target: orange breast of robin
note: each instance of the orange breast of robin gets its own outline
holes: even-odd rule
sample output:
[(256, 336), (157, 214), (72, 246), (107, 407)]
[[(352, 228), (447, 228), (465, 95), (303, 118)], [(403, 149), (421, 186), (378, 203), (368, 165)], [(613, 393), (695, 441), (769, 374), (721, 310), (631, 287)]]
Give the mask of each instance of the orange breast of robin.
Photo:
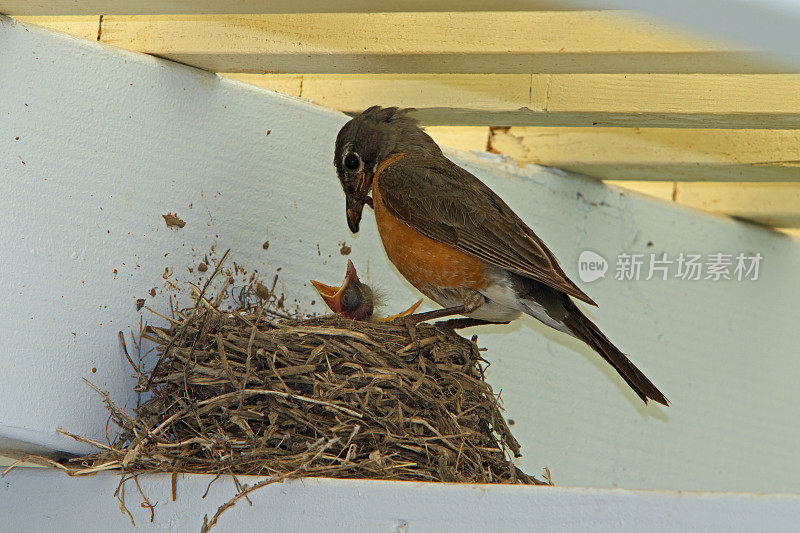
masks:
[(431, 239), (393, 216), (387, 209), (381, 198), (378, 185), (381, 170), (386, 167), (380, 165), (373, 180), (372, 197), (377, 226), (388, 258), (409, 282), (424, 293), (430, 288), (464, 288), (479, 289), (485, 286), (484, 262), (478, 258), (458, 250), (450, 246)]

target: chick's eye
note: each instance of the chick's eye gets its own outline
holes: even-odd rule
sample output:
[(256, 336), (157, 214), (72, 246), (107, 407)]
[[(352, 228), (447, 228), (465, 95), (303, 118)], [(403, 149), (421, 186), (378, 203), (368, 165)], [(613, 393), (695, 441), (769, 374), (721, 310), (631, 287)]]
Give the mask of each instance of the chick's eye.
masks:
[(349, 310), (353, 310), (357, 308), (360, 304), (360, 297), (357, 291), (351, 287), (343, 292), (341, 300), (343, 308)]
[(344, 161), (344, 166), (349, 170), (354, 170), (358, 169), (360, 165), (360, 159), (356, 154), (350, 153), (345, 156)]

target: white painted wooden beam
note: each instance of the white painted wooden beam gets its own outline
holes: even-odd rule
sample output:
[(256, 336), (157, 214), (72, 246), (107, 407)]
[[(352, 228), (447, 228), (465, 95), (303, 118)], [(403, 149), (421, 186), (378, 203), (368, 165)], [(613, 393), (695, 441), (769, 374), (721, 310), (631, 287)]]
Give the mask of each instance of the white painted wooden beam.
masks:
[[(358, 237), (347, 231), (341, 190), (332, 167), (334, 137), (347, 118), (337, 112), (180, 65), (2, 20), (0, 58), (5, 69), (0, 77), (0, 153), (11, 155), (0, 160), (5, 187), (0, 202), (4, 222), (0, 227), (0, 290), (8, 313), (0, 313), (0, 436), (50, 448), (80, 450), (70, 441), (56, 439), (55, 426), (104, 440), (107, 415), (100, 399), (81, 380), (89, 377), (129, 409), (136, 402), (131, 371), (119, 348), (117, 332), (138, 328), (137, 297), (156, 310), (167, 310), (174, 288), (202, 279), (195, 266), (214, 245), (218, 256), (229, 246), (237, 263), (269, 279), (281, 267), (279, 286), (292, 309), (321, 311), (307, 279), (340, 280), (346, 258), (339, 253), (344, 240), (359, 271), (399, 304), (417, 297), (387, 261), (368, 211)], [(800, 301), (796, 267), (800, 262), (800, 244), (765, 229), (620, 191), (585, 177), (537, 167), (522, 169), (497, 154), (447, 153), (486, 182), (545, 240), (569, 274), (601, 305), (590, 316), (669, 396), (672, 407), (645, 406), (591, 349), (528, 318), (510, 326), (475, 329), (491, 363), (488, 381), (499, 391), (523, 450), (522, 468), (533, 473), (548, 465), (558, 484), (611, 487), (777, 492), (799, 491), (800, 468), (794, 445), (800, 438), (799, 405), (786, 399), (796, 388), (797, 347), (800, 343), (795, 302)], [(763, 258), (758, 281), (664, 280), (617, 281), (613, 276), (618, 253), (667, 254), (674, 259), (681, 253), (760, 253)], [(578, 280), (578, 256), (588, 248), (610, 261), (607, 277), (589, 284)], [(174, 211), (187, 223), (181, 230), (166, 228), (161, 214)], [(758, 464), (743, 477), (742, 465)], [(72, 490), (85, 501), (88, 490)]]
[[(724, 531), (730, 533), (761, 531), (781, 533), (795, 530), (800, 516), (800, 497), (793, 495), (770, 495), (586, 489), (582, 488), (455, 484), (314, 478), (302, 478), (268, 486), (250, 493), (251, 506), (245, 498), (221, 515), (214, 532), (252, 531), (277, 532), (295, 531), (402, 532), (481, 531), (515, 532), (535, 530), (597, 532), (692, 532)], [(145, 532), (199, 531), (205, 514), (209, 518), (238, 491), (231, 478), (200, 475), (177, 475), (177, 501), (172, 501), (171, 474), (142, 474), (136, 480), (151, 503), (157, 502), (153, 522), (133, 481), (128, 481), (124, 499), (136, 525), (120, 510), (119, 501), (113, 496), (119, 483), (119, 476), (106, 472), (84, 478), (69, 478), (60, 472), (37, 469), (20, 469), (10, 472), (0, 485), (0, 509), (7, 531), (80, 531), (93, 530)], [(240, 482), (251, 486), (261, 478), (239, 475)], [(89, 501), (92, 510), (83, 512)]]
[(494, 148), (521, 163), (535, 163), (563, 168), (604, 179), (703, 181), (800, 181), (800, 159), (798, 149), (800, 145), (800, 133), (796, 130), (694, 130), (643, 128), (512, 128), (508, 131), (498, 130), (493, 133), (492, 144)]
[(155, 54), (212, 71), (264, 73), (673, 73), (773, 73), (785, 70), (745, 47), (734, 48), (635, 18), (631, 12), (564, 11), (558, 12), (524, 12), (400, 13), (336, 13), (320, 14), (185, 16), (104, 16), (101, 41), (128, 49)]

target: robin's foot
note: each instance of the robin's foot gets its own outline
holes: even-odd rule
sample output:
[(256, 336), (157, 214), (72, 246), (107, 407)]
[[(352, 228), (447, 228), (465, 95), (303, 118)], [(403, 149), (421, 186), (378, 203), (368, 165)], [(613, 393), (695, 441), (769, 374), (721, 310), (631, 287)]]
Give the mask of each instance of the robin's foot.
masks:
[(485, 298), (479, 293), (475, 292), (467, 298), (464, 304), (426, 312), (413, 314), (402, 317), (404, 325), (412, 323), (415, 325), (421, 322), (456, 315), (460, 315), (472, 313), (483, 305)]
[(419, 355), (420, 348), (416, 332), (417, 325), (422, 322), (445, 317), (462, 314), (478, 308), (483, 302), (483, 297), (479, 295), (481, 299), (477, 306), (474, 300), (462, 305), (409, 315), (395, 319), (406, 327), (413, 344), (415, 357)]

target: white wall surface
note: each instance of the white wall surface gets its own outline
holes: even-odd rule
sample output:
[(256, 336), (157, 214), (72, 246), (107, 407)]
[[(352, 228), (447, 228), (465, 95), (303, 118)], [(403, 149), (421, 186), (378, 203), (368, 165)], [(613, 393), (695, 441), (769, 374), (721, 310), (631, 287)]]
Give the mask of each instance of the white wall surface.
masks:
[[(768, 531), (772, 533), (795, 531), (800, 518), (800, 496), (775, 495), (768, 498), (744, 494), (724, 494), (493, 485), (443, 484), (306, 478), (268, 486), (250, 493), (252, 507), (243, 499), (222, 514), (213, 533), (252, 531), (280, 532), (297, 531), (415, 533), (453, 531), (553, 531), (608, 532), (741, 532)], [(206, 514), (210, 519), (219, 507), (237, 493), (232, 480), (226, 477), (213, 482), (205, 499), (200, 499), (214, 476), (181, 474), (177, 481), (177, 502), (171, 502), (171, 475), (142, 475), (138, 479), (145, 496), (156, 506), (154, 523), (150, 523), (150, 512), (140, 507), (142, 500), (133, 481), (126, 482), (125, 499), (136, 525), (135, 529), (113, 495), (120, 479), (111, 472), (87, 478), (69, 478), (59, 472), (28, 468), (11, 471), (0, 483), (0, 516), (7, 531), (39, 531), (84, 532), (90, 524), (102, 524), (102, 530), (115, 532), (198, 531)], [(251, 485), (260, 479), (242, 475), (239, 482)]]
[[(230, 246), (231, 259), (268, 279), (281, 267), (279, 288), (304, 311), (322, 311), (306, 281), (310, 278), (339, 283), (346, 265), (338, 244), (346, 240), (359, 271), (390, 295), (392, 310), (407, 306), (418, 297), (385, 260), (370, 213), (365, 216), (359, 236), (348, 235), (341, 192), (332, 167), (334, 137), (347, 117), (312, 105), (147, 56), (132, 54), (1, 20), (0, 33), (0, 167), (4, 192), (0, 197), (0, 292), (5, 298), (0, 321), (0, 438), (71, 451), (84, 449), (54, 432), (55, 427), (103, 439), (107, 416), (98, 397), (80, 380), (88, 377), (121, 404), (135, 406), (131, 373), (118, 347), (117, 330), (139, 329), (134, 300), (143, 297), (155, 310), (166, 311), (172, 285), (198, 280), (196, 265), (215, 244), (217, 258)], [(492, 363), (488, 379), (501, 394), (523, 449), (522, 468), (535, 475), (548, 465), (557, 484), (576, 486), (800, 493), (800, 409), (796, 400), (800, 331), (798, 321), (800, 243), (766, 230), (628, 194), (586, 178), (540, 168), (519, 169), (495, 157), (460, 154), (458, 159), (495, 189), (553, 249), (569, 275), (576, 279), (577, 257), (585, 249), (597, 251), (613, 262), (618, 253), (760, 252), (764, 258), (759, 281), (614, 281), (613, 276), (582, 286), (601, 306), (588, 312), (672, 400), (672, 407), (645, 406), (592, 350), (529, 319), (504, 327), (476, 329)], [(160, 215), (175, 211), (187, 224), (182, 230), (167, 229)], [(162, 276), (167, 266), (174, 272), (166, 281)]]

